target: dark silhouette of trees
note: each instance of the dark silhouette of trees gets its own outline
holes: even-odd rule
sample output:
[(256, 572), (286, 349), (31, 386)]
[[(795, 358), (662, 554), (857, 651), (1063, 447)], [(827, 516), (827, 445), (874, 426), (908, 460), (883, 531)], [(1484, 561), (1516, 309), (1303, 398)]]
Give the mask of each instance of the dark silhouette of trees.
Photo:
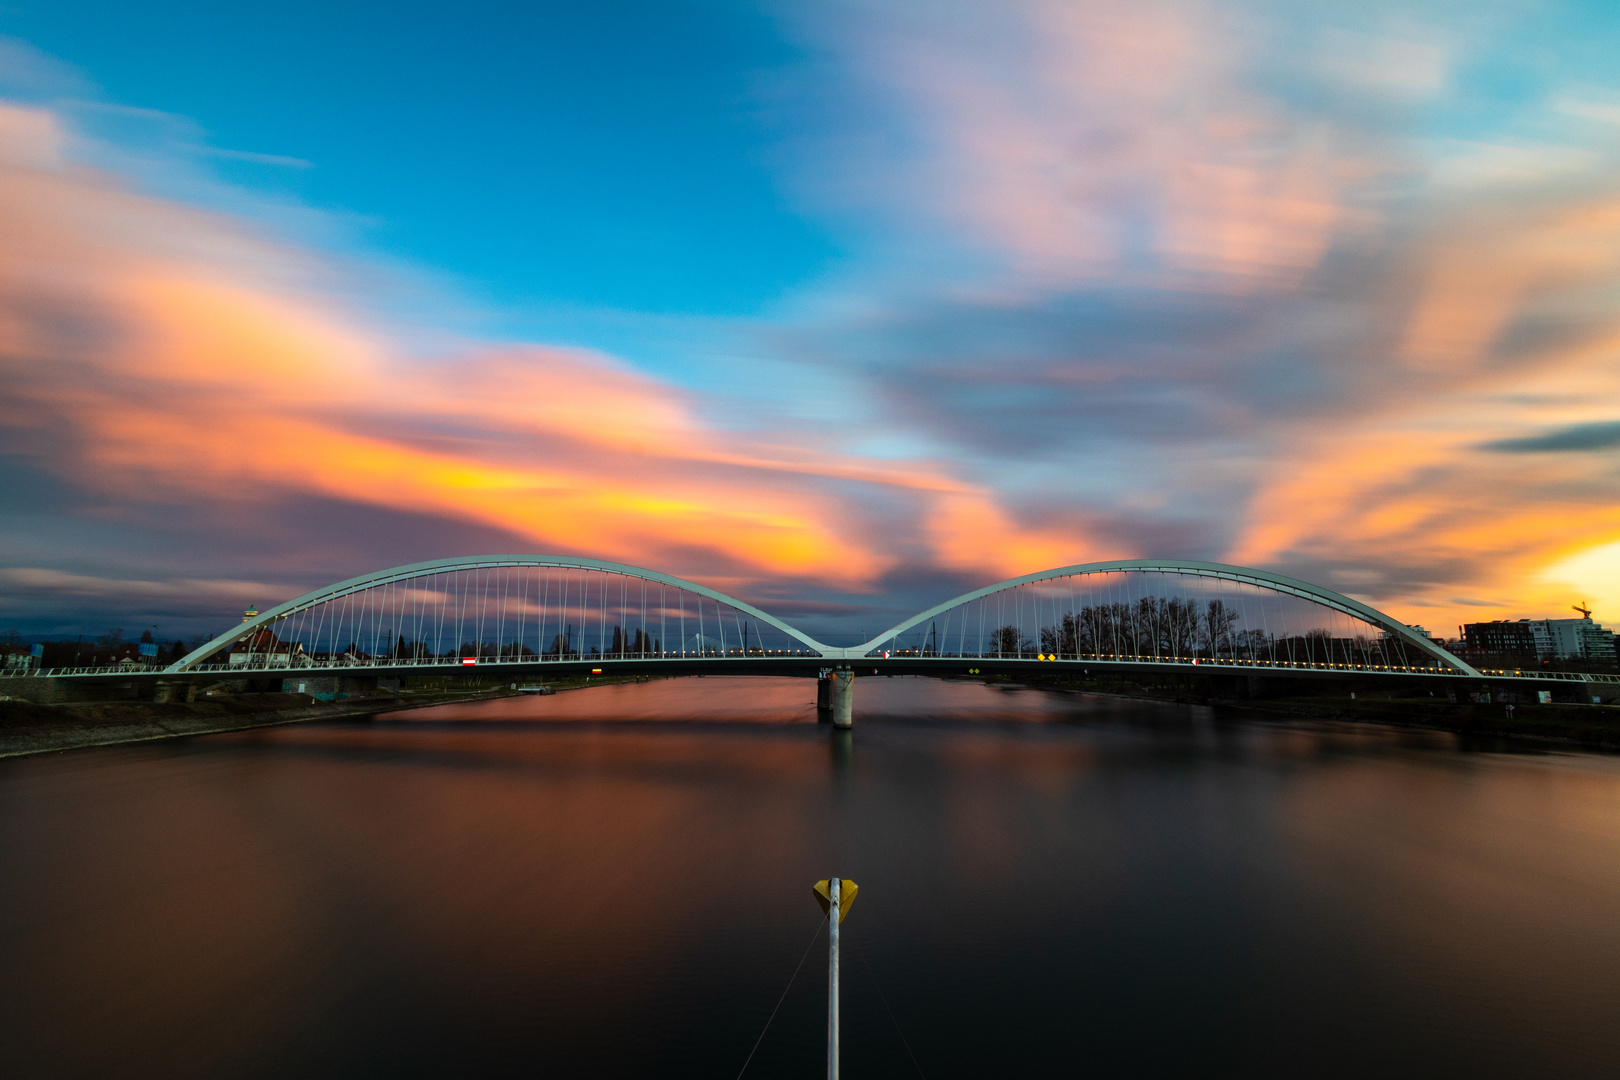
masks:
[(987, 644), (987, 654), (999, 657), (1013, 657), (1032, 656), (1035, 652), (1034, 644), (1024, 637), (1019, 627), (1008, 624), (993, 631)]
[(1239, 614), (1223, 601), (1217, 599), (1208, 601), (1203, 621), (1204, 636), (1209, 655), (1215, 656), (1230, 652), (1232, 647), (1232, 632), (1239, 620)]
[(554, 636), (551, 645), (545, 650), (544, 655), (559, 657), (578, 655), (573, 643), (573, 629), (571, 624), (561, 633)]
[(606, 655), (621, 658), (646, 658), (656, 656), (658, 652), (658, 643), (643, 629), (637, 628), (627, 631), (616, 625), (613, 629), (611, 644)]

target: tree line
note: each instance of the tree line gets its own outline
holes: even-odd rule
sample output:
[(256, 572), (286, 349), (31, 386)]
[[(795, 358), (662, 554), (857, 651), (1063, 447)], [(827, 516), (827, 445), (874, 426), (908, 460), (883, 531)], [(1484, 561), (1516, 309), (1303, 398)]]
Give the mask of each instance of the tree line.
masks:
[(1150, 596), (1134, 601), (1087, 606), (1062, 614), (1057, 623), (1041, 627), (1036, 641), (1012, 623), (995, 628), (986, 639), (984, 657), (1033, 658), (1043, 655), (1067, 659), (1109, 656), (1199, 658), (1233, 657), (1364, 663), (1409, 663), (1403, 642), (1365, 636), (1337, 637), (1323, 627), (1280, 637), (1255, 628), (1240, 628), (1240, 612), (1222, 600), (1199, 600)]
[[(172, 663), (209, 640), (211, 635), (196, 634), (187, 639), (158, 639), (151, 630), (142, 631), (137, 637), (127, 637), (123, 628), (114, 628), (93, 637), (81, 635), (29, 643), (18, 630), (10, 630), (0, 633), (0, 655), (30, 654), (34, 645), (40, 646), (42, 654), (37, 666), (45, 668), (116, 665), (126, 661), (151, 665)], [(150, 647), (143, 654), (142, 645)]]

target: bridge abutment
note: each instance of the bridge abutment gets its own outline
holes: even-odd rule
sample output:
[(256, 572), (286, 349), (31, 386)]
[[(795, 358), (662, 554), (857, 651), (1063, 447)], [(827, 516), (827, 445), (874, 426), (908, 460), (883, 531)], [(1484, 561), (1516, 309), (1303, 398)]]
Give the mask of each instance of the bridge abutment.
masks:
[(198, 687), (194, 680), (160, 680), (155, 681), (152, 699), (154, 703), (195, 702)]

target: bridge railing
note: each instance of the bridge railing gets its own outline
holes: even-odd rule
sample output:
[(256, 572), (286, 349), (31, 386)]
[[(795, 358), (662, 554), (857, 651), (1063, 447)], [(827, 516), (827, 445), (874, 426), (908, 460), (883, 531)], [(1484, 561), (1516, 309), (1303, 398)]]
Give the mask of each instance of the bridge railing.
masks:
[(1482, 674), (1490, 677), (1541, 680), (1594, 682), (1606, 684), (1620, 684), (1620, 674), (1553, 671), (1510, 669), (1481, 669)]
[[(346, 657), (342, 659), (320, 659), (304, 657), (273, 661), (254, 659), (236, 664), (193, 664), (180, 675), (261, 674), (265, 672), (310, 672), (314, 670), (334, 670), (429, 667), (463, 670), (500, 665), (527, 667), (537, 664), (617, 664), (647, 661), (772, 661), (786, 657), (811, 661), (821, 655), (805, 649), (748, 649), (746, 654), (740, 648), (697, 653), (619, 653), (600, 656), (569, 654), (526, 654), (522, 656), (490, 656)], [(109, 665), (97, 667), (51, 667), (27, 670), (28, 677), (51, 678), (61, 675), (86, 675), (165, 674), (165, 665)]]
[(163, 665), (101, 665), (52, 668), (34, 668), (15, 670), (0, 669), (0, 679), (13, 678), (50, 678), (77, 675), (93, 675), (109, 676), (127, 674), (151, 674), (163, 671)]
[[(1365, 664), (1333, 662), (1290, 661), (1259, 658), (1114, 654), (1045, 654), (1006, 656), (989, 653), (936, 654), (912, 650), (892, 650), (873, 659), (935, 659), (954, 662), (964, 661), (1089, 663), (1141, 665), (1163, 665), (1208, 668), (1291, 670), (1318, 672), (1356, 671), (1373, 672), (1397, 672), (1463, 678), (1473, 678), (1450, 667), (1438, 665)], [(1486, 677), (1620, 684), (1620, 674), (1512, 669), (1481, 669)]]
[[(703, 655), (681, 654), (479, 656), (471, 666), (461, 657), (293, 659), (287, 661), (196, 665), (185, 674), (221, 677), (242, 677), (275, 673), (335, 673), (355, 670), (456, 671), (533, 666), (665, 662), (678, 666), (720, 661), (822, 660), (817, 654), (804, 650), (750, 650), (745, 654), (740, 649)], [(938, 654), (900, 649), (885, 657), (864, 658), (862, 663), (890, 660), (925, 661), (954, 666), (975, 662), (1049, 664), (1076, 667), (1091, 665), (1130, 667), (1153, 666), (1188, 670), (1323, 673), (1407, 674), (1462, 679), (1471, 677), (1441, 666), (1334, 663), (1258, 659), (1108, 654), (998, 656), (993, 654)], [(129, 675), (162, 675), (165, 669), (159, 665), (105, 665), (4, 671), (0, 678), (113, 677)], [(1620, 685), (1620, 674), (1514, 669), (1489, 669), (1481, 672), (1486, 678)]]

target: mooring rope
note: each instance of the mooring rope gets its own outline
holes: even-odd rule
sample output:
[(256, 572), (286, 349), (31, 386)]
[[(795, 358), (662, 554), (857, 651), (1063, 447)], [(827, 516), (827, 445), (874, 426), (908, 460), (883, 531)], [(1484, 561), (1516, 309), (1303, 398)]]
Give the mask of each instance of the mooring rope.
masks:
[(737, 1075), (740, 1080), (751, 1061), (793, 984), (805, 961), (819, 938), (820, 930), (828, 921), (825, 915), (823, 919), (818, 925), (813, 936), (793, 974), (750, 1052), (742, 1068)]
[(861, 960), (863, 965), (901, 1040), (913, 1065), (919, 1076), (926, 1080), (926, 1077), (917, 1060), (902, 1029), (878, 983), (874, 972), (862, 949), (852, 949)]

